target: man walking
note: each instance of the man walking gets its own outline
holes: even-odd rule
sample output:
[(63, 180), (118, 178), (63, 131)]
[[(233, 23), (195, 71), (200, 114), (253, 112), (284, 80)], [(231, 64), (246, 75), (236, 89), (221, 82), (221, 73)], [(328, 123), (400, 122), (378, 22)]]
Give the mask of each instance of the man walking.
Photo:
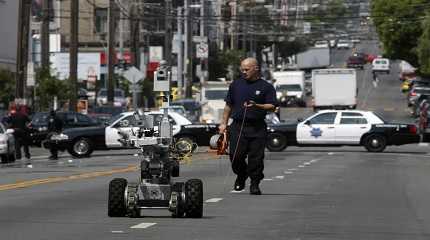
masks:
[(229, 153), (233, 171), (237, 176), (234, 186), (234, 190), (239, 191), (243, 190), (248, 177), (251, 179), (250, 194), (257, 195), (261, 195), (259, 184), (264, 177), (263, 171), (264, 167), (263, 163), (267, 132), (266, 127), (265, 118), (268, 111), (274, 111), (277, 105), (276, 98), (276, 92), (273, 85), (264, 80), (260, 77), (257, 60), (253, 58), (247, 58), (241, 62), (241, 69), (242, 76), (231, 83), (227, 96), (225, 99), (226, 104), (224, 110), (223, 117), (219, 129), (219, 133), (224, 133), (227, 129), (227, 124), (230, 117), (234, 120), (229, 127), (229, 143), (230, 151)]

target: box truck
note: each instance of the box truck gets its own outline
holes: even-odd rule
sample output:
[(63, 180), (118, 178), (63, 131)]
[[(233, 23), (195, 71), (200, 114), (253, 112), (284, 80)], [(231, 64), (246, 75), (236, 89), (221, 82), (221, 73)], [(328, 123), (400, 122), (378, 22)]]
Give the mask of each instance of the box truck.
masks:
[(355, 109), (357, 105), (357, 96), (358, 92), (357, 85), (356, 69), (318, 69), (312, 71), (312, 103), (314, 111), (322, 109)]
[(278, 71), (272, 73), (274, 81), (274, 85), (276, 92), (277, 99), (281, 106), (292, 106), (297, 105), (302, 107), (306, 106), (304, 89), (305, 75), (304, 71)]

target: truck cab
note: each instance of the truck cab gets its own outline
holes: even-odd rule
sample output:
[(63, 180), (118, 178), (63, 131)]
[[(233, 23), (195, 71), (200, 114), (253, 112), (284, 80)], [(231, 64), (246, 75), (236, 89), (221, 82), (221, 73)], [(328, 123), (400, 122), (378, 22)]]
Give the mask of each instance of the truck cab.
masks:
[(278, 102), (283, 106), (297, 105), (304, 107), (306, 106), (304, 89), (305, 75), (304, 71), (279, 71), (277, 72), (273, 72), (274, 84), (275, 89)]
[(202, 87), (201, 92), (201, 96), (202, 110), (201, 114), (200, 121), (204, 123), (220, 123), (224, 109), (225, 105), (225, 101), (224, 100), (227, 95), (229, 87), (229, 83), (224, 81), (219, 82), (215, 81), (213, 82), (208, 82)]

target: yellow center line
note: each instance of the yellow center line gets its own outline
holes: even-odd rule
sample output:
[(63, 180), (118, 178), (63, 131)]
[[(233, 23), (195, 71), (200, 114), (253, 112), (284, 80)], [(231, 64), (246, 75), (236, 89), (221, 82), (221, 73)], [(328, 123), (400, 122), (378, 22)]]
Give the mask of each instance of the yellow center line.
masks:
[(118, 173), (132, 172), (137, 170), (137, 165), (131, 165), (125, 168), (114, 169), (107, 171), (89, 172), (75, 175), (67, 176), (55, 177), (51, 177), (43, 179), (38, 179), (25, 181), (9, 184), (0, 185), (0, 191), (29, 187), (42, 184), (62, 182), (72, 180), (76, 180), (92, 178), (103, 176), (106, 176)]
[[(138, 165), (130, 165), (125, 168), (121, 168), (105, 171), (89, 172), (73, 175), (68, 176), (50, 177), (42, 179), (38, 179), (22, 181), (17, 182), (9, 184), (0, 185), (0, 191), (10, 190), (14, 189), (25, 188), (38, 185), (51, 183), (55, 183), (73, 180), (78, 180), (98, 177), (111, 175), (119, 173), (133, 172), (138, 170)], [(205, 157), (200, 156), (199, 159), (200, 160), (219, 159), (220, 156), (217, 156), (216, 153), (207, 153)]]

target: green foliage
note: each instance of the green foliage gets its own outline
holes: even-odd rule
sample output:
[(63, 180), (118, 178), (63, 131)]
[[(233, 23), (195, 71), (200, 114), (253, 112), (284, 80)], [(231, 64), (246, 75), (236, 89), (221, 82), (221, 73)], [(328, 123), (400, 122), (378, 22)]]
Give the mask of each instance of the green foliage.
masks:
[(422, 74), (429, 76), (430, 74), (430, 13), (428, 13), (422, 25), (423, 33), (419, 39), (418, 42), (417, 52), (419, 64), (420, 64), (420, 68), (419, 69)]
[[(245, 50), (226, 50), (224, 51), (220, 51), (209, 59), (209, 72), (210, 80), (217, 80), (217, 78), (227, 78), (232, 75), (232, 78), (235, 79), (240, 75), (239, 69), (241, 60), (243, 60), (246, 56)], [(231, 70), (232, 74), (229, 73)], [(233, 79), (228, 79), (231, 80)]]
[(13, 101), (15, 97), (15, 80), (14, 73), (8, 70), (4, 69), (0, 69), (0, 90), (1, 88), (0, 95), (0, 105), (1, 103), (4, 107), (8, 107), (9, 102)]
[(36, 93), (40, 110), (45, 111), (43, 110), (48, 110), (53, 107), (52, 104), (54, 96), (57, 96), (58, 102), (63, 103), (69, 100), (71, 96), (71, 85), (69, 81), (64, 80), (60, 80), (54, 76), (51, 75), (49, 69), (41, 69), (36, 72), (37, 85)]
[(373, 21), (376, 27), (379, 38), (383, 45), (383, 54), (387, 57), (394, 59), (403, 59), (416, 66), (418, 63), (417, 51), (418, 39), (422, 33), (422, 28), (420, 23), (421, 19), (425, 14), (424, 8), (418, 6), (427, 2), (429, 0), (392, 0), (388, 1), (384, 0), (373, 0), (371, 7)]
[(285, 58), (306, 50), (306, 43), (304, 40), (300, 39), (296, 39), (295, 41), (286, 41), (278, 43), (278, 48), (279, 56)]

